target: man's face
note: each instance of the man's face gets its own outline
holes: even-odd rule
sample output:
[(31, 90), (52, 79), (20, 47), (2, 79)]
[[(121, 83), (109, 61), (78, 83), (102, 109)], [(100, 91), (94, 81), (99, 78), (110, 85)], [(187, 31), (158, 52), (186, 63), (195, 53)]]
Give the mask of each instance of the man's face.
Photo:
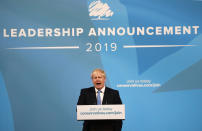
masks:
[(102, 73), (98, 72), (94, 72), (92, 75), (92, 83), (93, 83), (95, 88), (99, 90), (103, 88), (105, 84), (105, 78)]

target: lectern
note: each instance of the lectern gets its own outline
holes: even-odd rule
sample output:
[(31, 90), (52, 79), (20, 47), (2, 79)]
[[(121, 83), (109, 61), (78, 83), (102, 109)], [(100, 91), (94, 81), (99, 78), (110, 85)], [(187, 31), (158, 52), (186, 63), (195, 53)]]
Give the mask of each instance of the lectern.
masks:
[(116, 125), (115, 124), (119, 122), (120, 122), (125, 119), (125, 105), (121, 104), (120, 105), (116, 104), (118, 105), (77, 105), (77, 120), (84, 120), (89, 122), (89, 131), (113, 131)]

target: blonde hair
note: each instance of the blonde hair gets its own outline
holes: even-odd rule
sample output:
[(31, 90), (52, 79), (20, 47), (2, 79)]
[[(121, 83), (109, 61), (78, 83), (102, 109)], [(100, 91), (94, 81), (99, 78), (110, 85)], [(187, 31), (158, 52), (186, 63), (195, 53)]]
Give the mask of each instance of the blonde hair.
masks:
[(105, 78), (106, 78), (106, 74), (105, 74), (104, 70), (100, 69), (96, 68), (98, 69), (94, 69), (91, 74), (91, 78), (93, 78), (93, 73), (97, 72), (101, 73), (104, 77)]

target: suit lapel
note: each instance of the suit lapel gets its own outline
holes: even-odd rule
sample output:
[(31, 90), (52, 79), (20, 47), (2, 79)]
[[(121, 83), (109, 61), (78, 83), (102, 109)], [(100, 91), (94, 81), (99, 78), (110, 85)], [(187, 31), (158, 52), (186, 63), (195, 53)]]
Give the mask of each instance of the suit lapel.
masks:
[(90, 91), (90, 94), (89, 94), (92, 101), (91, 102), (92, 105), (96, 105), (97, 104), (96, 95), (94, 87), (92, 87)]
[(102, 104), (108, 104), (107, 100), (108, 98), (108, 93), (109, 95), (108, 90), (108, 88), (106, 86), (103, 99)]

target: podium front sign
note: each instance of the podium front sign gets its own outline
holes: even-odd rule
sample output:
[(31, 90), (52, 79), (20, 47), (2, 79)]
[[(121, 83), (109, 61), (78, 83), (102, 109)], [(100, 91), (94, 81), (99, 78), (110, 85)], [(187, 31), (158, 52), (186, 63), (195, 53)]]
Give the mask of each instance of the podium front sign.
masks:
[(118, 120), (125, 119), (125, 105), (77, 105), (77, 120), (110, 120), (114, 119)]

